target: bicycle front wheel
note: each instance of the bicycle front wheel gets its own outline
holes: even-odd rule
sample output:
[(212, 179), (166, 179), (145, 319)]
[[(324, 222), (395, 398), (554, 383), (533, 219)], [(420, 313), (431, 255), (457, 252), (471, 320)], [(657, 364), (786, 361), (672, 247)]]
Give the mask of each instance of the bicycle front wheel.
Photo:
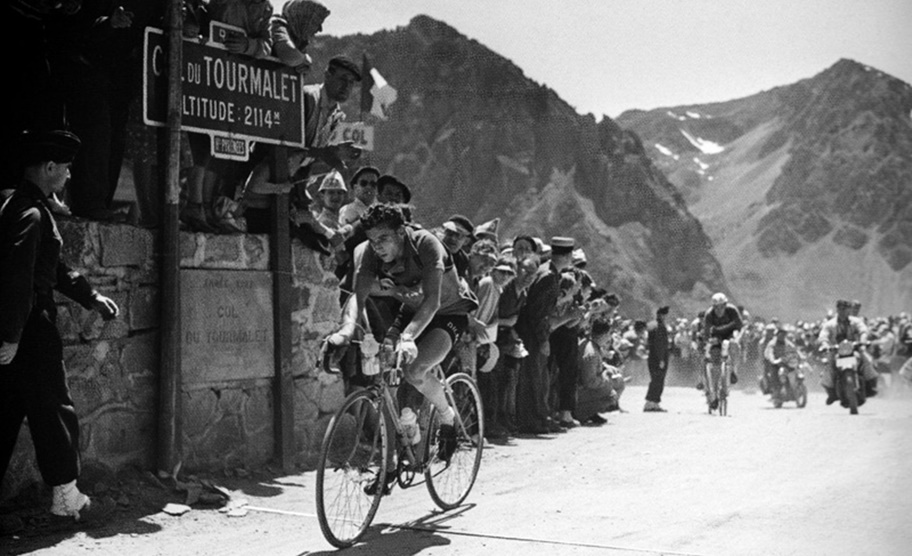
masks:
[[(480, 466), (482, 454), (484, 429), (482, 404), (478, 387), (472, 378), (464, 373), (455, 373), (446, 379), (449, 391), (448, 399), (456, 414), (457, 447), (449, 462), (440, 460), (432, 450), (425, 473), (427, 485), (431, 498), (441, 509), (448, 510), (459, 506), (466, 498), (474, 485)], [(428, 430), (435, 432), (431, 438), (436, 438), (439, 424), (438, 414), (435, 409), (431, 416)]]
[(348, 396), (331, 420), (324, 437), (317, 469), (316, 498), (318, 520), (324, 536), (329, 543), (338, 548), (346, 548), (357, 542), (370, 525), (377, 511), (382, 495), (383, 488), (374, 489), (375, 494), (366, 494), (365, 489), (372, 484), (384, 485), (389, 470), (387, 466), (390, 437), (387, 420), (383, 418), (382, 397), (372, 390), (361, 390)]

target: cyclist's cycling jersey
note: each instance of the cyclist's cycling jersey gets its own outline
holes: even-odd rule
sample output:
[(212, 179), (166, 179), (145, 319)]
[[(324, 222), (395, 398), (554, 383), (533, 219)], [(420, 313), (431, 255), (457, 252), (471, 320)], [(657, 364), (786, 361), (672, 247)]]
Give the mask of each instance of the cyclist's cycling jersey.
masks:
[(741, 329), (742, 323), (740, 313), (734, 305), (726, 304), (722, 315), (717, 315), (714, 308), (711, 308), (705, 313), (703, 330), (707, 340), (711, 338), (717, 338), (720, 340), (727, 340), (731, 339), (736, 331)]
[[(368, 242), (358, 265), (356, 273), (358, 280), (376, 280), (389, 277), (396, 285), (414, 289), (419, 292), (426, 267), (440, 269), (443, 273), (441, 282), (440, 306), (435, 314), (440, 316), (453, 315), (464, 315), (478, 307), (477, 299), (465, 280), (459, 277), (448, 251), (434, 235), (426, 230), (405, 226), (405, 239), (403, 245), (403, 252), (392, 262), (386, 263), (379, 258)], [(403, 308), (404, 312), (414, 312), (420, 304), (421, 297), (417, 296), (413, 301), (404, 303)]]

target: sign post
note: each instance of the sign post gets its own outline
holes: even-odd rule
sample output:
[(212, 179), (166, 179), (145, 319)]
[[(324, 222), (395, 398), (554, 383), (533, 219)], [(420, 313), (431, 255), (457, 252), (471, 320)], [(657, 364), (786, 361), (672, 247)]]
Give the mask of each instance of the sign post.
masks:
[[(304, 148), (304, 105), (301, 76), (275, 59), (258, 59), (229, 53), (224, 46), (224, 38), (244, 30), (216, 22), (211, 26), (211, 35), (205, 43), (181, 38), (180, 0), (172, 0), (170, 36), (159, 29), (148, 27), (145, 32), (143, 80), (143, 120), (149, 126), (169, 126), (172, 136), (171, 174), (179, 170), (179, 135), (181, 131), (204, 134), (210, 137), (210, 154), (214, 157), (242, 161), (248, 160), (253, 142), (273, 146), (274, 164), (287, 175), (287, 151), (289, 147)], [(288, 194), (274, 197), (274, 226), (271, 242), (273, 282), (273, 361), (275, 408), (275, 456), (285, 470), (292, 470), (294, 451), (294, 389), (291, 365), (291, 260)], [(163, 406), (170, 411), (172, 426), (166, 428), (161, 445), (169, 444), (167, 460), (180, 458), (180, 399), (181, 373), (178, 367), (163, 378)], [(174, 179), (167, 198), (168, 215), (173, 212), (173, 238), (166, 237), (166, 249), (173, 249), (173, 280), (177, 281), (179, 244), (177, 225), (178, 180)], [(180, 366), (180, 325), (175, 334), (167, 335), (168, 356)], [(162, 323), (180, 322), (180, 304), (166, 311)], [(172, 286), (176, 297), (169, 306), (180, 301), (179, 281)], [(225, 337), (234, 338), (230, 329)], [(197, 338), (190, 333), (188, 341)]]

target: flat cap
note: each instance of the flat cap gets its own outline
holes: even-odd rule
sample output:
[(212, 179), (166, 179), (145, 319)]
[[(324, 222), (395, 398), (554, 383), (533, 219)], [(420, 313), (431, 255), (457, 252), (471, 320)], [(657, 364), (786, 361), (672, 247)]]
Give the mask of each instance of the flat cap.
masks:
[(465, 216), (457, 214), (450, 217), (442, 226), (445, 229), (467, 235), (471, 238), (475, 239), (474, 233), (475, 227), (473, 223)]
[(329, 69), (338, 68), (344, 69), (352, 73), (355, 77), (357, 81), (362, 81), (362, 76), (359, 67), (350, 59), (344, 56), (337, 56), (330, 59), (328, 66)]
[(405, 203), (410, 203), (411, 199), (411, 190), (407, 185), (394, 176), (390, 175), (381, 175), (377, 181), (377, 189), (380, 193), (386, 186), (391, 185), (400, 188), (403, 194), (402, 196)]

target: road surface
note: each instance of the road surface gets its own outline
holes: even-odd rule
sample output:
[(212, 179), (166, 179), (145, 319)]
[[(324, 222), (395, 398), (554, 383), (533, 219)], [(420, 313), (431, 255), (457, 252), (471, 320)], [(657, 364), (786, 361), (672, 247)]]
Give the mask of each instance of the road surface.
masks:
[[(912, 393), (894, 393), (870, 400), (855, 417), (837, 405), (826, 407), (822, 393), (812, 392), (805, 410), (790, 404), (776, 411), (759, 393), (734, 392), (728, 417), (707, 416), (701, 393), (691, 388), (667, 388), (663, 401), (667, 414), (641, 413), (644, 387), (629, 387), (621, 403), (630, 413), (608, 413), (608, 425), (578, 428), (563, 434), (520, 438), (487, 447), (478, 482), (465, 507), (445, 514), (436, 510), (423, 486), (396, 491), (382, 502), (375, 523), (362, 543), (345, 554), (434, 555), (701, 555), (911, 554), (912, 544)], [(43, 542), (0, 539), (0, 554), (30, 553), (44, 555), (111, 554), (135, 556), (210, 555), (287, 556), (335, 554), (322, 537), (314, 513), (314, 472), (240, 485), (232, 495), (248, 501), (246, 516), (232, 518), (215, 510), (194, 510), (180, 517), (157, 513)]]

